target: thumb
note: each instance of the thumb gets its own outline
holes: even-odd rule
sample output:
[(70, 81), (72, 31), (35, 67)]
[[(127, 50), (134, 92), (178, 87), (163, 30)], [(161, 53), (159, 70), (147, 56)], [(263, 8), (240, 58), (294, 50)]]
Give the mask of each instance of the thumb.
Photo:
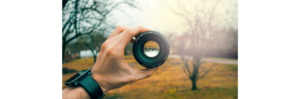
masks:
[(137, 70), (137, 75), (136, 75), (138, 80), (144, 79), (150, 77), (155, 71), (159, 69), (158, 67), (154, 68), (150, 68), (142, 69)]

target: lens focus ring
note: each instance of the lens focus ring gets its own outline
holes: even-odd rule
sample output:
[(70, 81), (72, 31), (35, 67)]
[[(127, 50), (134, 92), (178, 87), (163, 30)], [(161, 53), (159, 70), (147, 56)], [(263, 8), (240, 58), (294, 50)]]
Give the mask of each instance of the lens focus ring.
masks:
[[(138, 36), (135, 40), (134, 44), (133, 45), (133, 54), (138, 63), (145, 67), (149, 68), (153, 68), (157, 67), (161, 65), (167, 60), (169, 53), (169, 45), (166, 38), (161, 34), (155, 31), (146, 31), (148, 32), (144, 32), (139, 35)], [(148, 41), (152, 41), (156, 42), (159, 46), (159, 48), (154, 49), (159, 51), (157, 55), (153, 57), (149, 57), (149, 55), (147, 56), (144, 51), (145, 50), (144, 46)], [(152, 49), (153, 51), (153, 48)]]

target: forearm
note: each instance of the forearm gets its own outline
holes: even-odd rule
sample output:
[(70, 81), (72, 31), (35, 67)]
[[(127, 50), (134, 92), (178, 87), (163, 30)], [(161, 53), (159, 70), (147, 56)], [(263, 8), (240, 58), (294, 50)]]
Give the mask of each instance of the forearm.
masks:
[(64, 89), (63, 88), (63, 93), (62, 98), (65, 99), (90, 99), (90, 97), (86, 91), (81, 87), (68, 87)]

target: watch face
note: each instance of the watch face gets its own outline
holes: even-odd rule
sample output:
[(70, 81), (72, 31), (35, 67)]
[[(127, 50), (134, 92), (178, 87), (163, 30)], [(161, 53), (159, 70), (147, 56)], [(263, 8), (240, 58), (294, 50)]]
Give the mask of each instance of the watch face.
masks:
[(91, 70), (87, 69), (89, 70), (85, 70), (81, 71), (66, 81), (65, 84), (67, 86), (75, 87), (76, 86), (79, 84), (79, 80), (80, 81), (85, 77), (90, 74), (89, 71)]

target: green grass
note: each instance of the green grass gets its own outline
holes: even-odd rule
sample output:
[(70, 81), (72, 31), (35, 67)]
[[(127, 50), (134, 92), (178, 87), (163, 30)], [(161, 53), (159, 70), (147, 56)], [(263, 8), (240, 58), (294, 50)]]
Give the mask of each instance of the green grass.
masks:
[(234, 64), (224, 64), (224, 67), (230, 70), (234, 71), (238, 71), (238, 65)]

